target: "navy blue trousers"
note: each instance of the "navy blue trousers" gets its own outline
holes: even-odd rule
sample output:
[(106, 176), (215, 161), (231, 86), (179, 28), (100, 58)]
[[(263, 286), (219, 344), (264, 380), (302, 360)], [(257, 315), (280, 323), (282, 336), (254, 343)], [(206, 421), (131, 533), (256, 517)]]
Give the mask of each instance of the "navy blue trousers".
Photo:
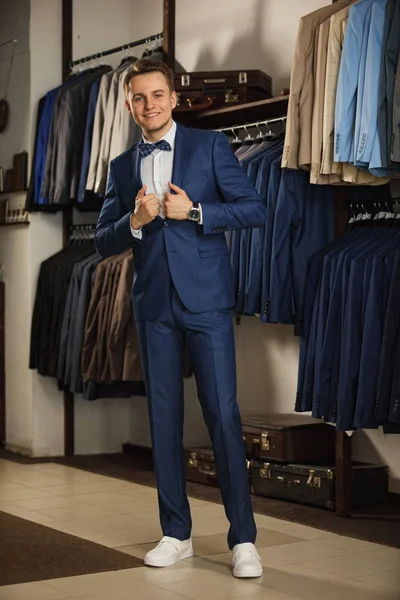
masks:
[(236, 368), (233, 323), (231, 310), (194, 314), (185, 309), (172, 285), (168, 303), (161, 320), (137, 322), (138, 335), (147, 393), (152, 442), (159, 501), (160, 519), (164, 535), (183, 540), (190, 538), (192, 524), (188, 499), (186, 494), (183, 443), (184, 404), (183, 397), (183, 360), (185, 343), (188, 349), (195, 375), (199, 400), (213, 446), (217, 473), (227, 517), (230, 523), (228, 544), (231, 549), (238, 543), (255, 542), (256, 531), (249, 489), (240, 415), (236, 397)]

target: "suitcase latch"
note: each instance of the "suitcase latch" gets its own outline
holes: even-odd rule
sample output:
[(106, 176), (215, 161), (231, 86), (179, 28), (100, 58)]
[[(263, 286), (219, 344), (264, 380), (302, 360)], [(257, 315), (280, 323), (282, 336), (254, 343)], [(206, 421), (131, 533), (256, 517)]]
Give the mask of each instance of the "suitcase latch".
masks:
[(269, 463), (264, 463), (264, 467), (260, 469), (260, 477), (264, 479), (270, 479), (271, 475), (270, 471), (270, 467)]
[(281, 482), (279, 483), (284, 483), (286, 482), (286, 478), (283, 476), (278, 476), (277, 479), (277, 481)]
[(181, 83), (182, 87), (186, 87), (190, 86), (190, 75), (186, 74), (185, 74), (181, 76)]
[(246, 84), (247, 82), (247, 72), (239, 72), (239, 84)]
[(197, 469), (198, 465), (198, 461), (194, 458), (189, 458), (188, 460), (188, 464), (189, 468)]
[(311, 486), (309, 487), (320, 488), (321, 486), (321, 478), (317, 476), (315, 476), (315, 470), (310, 470), (309, 472), (309, 476), (307, 481), (307, 485)]
[(226, 91), (225, 96), (225, 103), (238, 103), (239, 101), (239, 96), (238, 94), (234, 94), (232, 90), (230, 90), (230, 89)]
[(269, 451), (270, 449), (270, 442), (268, 439), (268, 432), (263, 432), (261, 436), (261, 445), (263, 450)]

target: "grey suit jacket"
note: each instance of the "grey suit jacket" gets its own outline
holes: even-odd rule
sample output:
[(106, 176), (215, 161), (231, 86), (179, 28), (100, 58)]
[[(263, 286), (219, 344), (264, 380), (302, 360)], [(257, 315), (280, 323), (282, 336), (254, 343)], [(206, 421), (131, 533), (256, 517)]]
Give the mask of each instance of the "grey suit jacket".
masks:
[(400, 3), (396, 0), (388, 0), (386, 11), (384, 38), (379, 86), (378, 125), (378, 132), (380, 143), (381, 158), (383, 167), (387, 167), (390, 162), (390, 155), (393, 127), (393, 98), (395, 83), (397, 64), (400, 48)]
[(51, 135), (47, 149), (44, 188), (44, 195), (48, 197), (52, 203), (63, 205), (69, 205), (72, 198), (76, 198), (78, 194), (79, 182), (84, 141), (86, 117), (92, 83), (100, 78), (110, 67), (105, 66), (89, 71), (78, 78), (72, 80), (70, 84), (62, 87), (58, 96), (52, 120)]

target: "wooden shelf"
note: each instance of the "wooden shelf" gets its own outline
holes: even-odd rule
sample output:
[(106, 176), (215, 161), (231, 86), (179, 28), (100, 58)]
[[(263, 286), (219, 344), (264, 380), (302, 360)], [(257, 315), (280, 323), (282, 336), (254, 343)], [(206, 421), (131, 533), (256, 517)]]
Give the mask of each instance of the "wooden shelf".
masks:
[(30, 222), (11, 222), (13, 223), (8, 223), (0, 224), (0, 228), (3, 227), (21, 226), (23, 226), (25, 227), (30, 225)]
[(18, 191), (0, 192), (0, 198), (5, 197), (10, 197), (18, 195), (22, 195), (26, 194), (28, 190), (16, 190)]
[(203, 111), (198, 113), (194, 112), (173, 112), (174, 119), (183, 124), (189, 123), (194, 126), (204, 129), (210, 129), (222, 127), (226, 127), (263, 120), (281, 117), (286, 115), (287, 111), (289, 96), (286, 95), (241, 105), (233, 106), (212, 110)]

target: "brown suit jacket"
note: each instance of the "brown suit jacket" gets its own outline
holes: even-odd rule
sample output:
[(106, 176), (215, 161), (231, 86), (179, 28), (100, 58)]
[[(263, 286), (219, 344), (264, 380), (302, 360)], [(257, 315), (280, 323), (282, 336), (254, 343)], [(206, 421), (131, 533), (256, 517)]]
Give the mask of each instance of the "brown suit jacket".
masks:
[(121, 263), (126, 256), (131, 250), (121, 255), (109, 257), (100, 263), (96, 270), (95, 279), (85, 324), (85, 332), (82, 353), (82, 376), (83, 382), (92, 381), (100, 382), (104, 364), (106, 357), (102, 351), (103, 345), (103, 336), (106, 335), (105, 322), (105, 316), (107, 313), (107, 302), (112, 291), (110, 284), (112, 275), (116, 264)]
[(109, 332), (107, 349), (110, 372), (110, 377), (112, 381), (142, 381), (143, 378), (137, 333), (133, 317), (133, 312), (131, 296), (131, 292), (133, 277), (133, 256), (131, 254), (123, 261), (114, 303), (111, 321), (109, 325)]
[(349, 4), (351, 0), (340, 0), (335, 3), (302, 17), (298, 31), (291, 76), (289, 101), (285, 141), (282, 162), (282, 167), (297, 169), (299, 165), (304, 166), (311, 165), (311, 155), (312, 119), (314, 95), (315, 55), (315, 39), (317, 28), (333, 14)]

